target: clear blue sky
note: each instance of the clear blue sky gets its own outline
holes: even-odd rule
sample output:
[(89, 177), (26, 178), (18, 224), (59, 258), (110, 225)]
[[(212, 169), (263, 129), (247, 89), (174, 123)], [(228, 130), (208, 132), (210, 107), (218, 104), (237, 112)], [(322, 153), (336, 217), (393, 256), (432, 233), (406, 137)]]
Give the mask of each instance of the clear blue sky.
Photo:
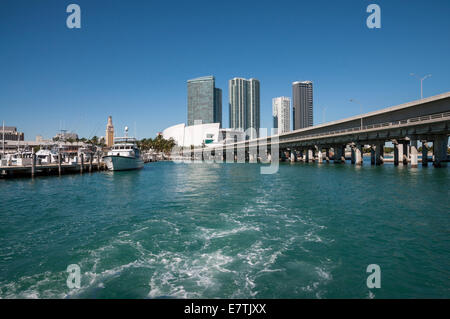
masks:
[[(417, 99), (420, 95), (419, 81), (408, 74), (412, 72), (423, 75), (431, 73), (433, 77), (424, 81), (424, 95), (428, 96), (450, 91), (450, 1), (402, 1), (398, 0), (374, 1), (261, 1), (208, 0), (177, 1), (29, 0), (1, 0), (0, 5), (0, 119), (24, 132), (27, 140), (33, 140), (37, 134), (52, 138), (62, 125), (84, 137), (103, 136), (108, 115), (112, 115), (117, 132), (128, 124), (132, 133), (136, 124), (138, 137), (152, 137), (166, 127), (187, 121), (187, 79), (210, 74), (216, 76), (216, 86), (223, 89), (223, 124), (228, 127), (228, 80), (236, 76), (258, 78), (261, 83), (261, 127), (272, 127), (271, 102), (273, 97), (292, 95), (291, 82), (299, 80), (314, 81), (314, 124), (322, 122), (323, 108), (327, 107), (325, 120), (330, 121), (358, 114), (359, 106), (348, 101), (352, 97), (364, 104), (364, 112)], [(71, 3), (79, 3), (82, 13), (82, 29), (67, 29), (66, 24), (66, 6)], [(366, 6), (375, 2), (381, 6), (382, 29), (374, 30), (366, 28)]]

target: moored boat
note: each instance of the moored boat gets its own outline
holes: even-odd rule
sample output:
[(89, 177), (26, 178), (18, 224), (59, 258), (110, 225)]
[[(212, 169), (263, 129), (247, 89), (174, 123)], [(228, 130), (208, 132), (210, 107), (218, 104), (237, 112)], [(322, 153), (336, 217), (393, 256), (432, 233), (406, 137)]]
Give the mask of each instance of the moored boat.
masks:
[(114, 138), (114, 144), (103, 159), (108, 169), (112, 171), (129, 170), (138, 169), (143, 168), (144, 162), (141, 156), (140, 150), (136, 143), (136, 139), (132, 137), (127, 136), (128, 129), (126, 126), (125, 131), (125, 137), (120, 137)]

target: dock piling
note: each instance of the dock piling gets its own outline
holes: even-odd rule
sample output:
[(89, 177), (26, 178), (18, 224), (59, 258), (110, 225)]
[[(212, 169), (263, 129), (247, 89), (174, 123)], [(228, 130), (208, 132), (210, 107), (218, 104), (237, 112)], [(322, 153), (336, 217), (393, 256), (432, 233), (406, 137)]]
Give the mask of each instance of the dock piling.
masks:
[(36, 155), (33, 150), (32, 157), (32, 162), (31, 173), (31, 177), (34, 178), (35, 174), (36, 157)]
[(62, 159), (61, 157), (61, 153), (58, 153), (58, 172), (60, 177), (61, 175), (62, 170), (61, 163)]

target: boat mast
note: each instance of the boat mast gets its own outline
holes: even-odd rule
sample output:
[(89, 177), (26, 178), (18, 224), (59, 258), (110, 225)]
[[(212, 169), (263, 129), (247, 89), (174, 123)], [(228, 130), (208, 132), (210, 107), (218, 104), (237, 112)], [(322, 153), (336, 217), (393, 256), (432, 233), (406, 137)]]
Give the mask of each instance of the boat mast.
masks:
[(5, 156), (5, 124), (3, 119), (3, 125), (2, 140), (2, 145), (3, 155), (3, 159)]

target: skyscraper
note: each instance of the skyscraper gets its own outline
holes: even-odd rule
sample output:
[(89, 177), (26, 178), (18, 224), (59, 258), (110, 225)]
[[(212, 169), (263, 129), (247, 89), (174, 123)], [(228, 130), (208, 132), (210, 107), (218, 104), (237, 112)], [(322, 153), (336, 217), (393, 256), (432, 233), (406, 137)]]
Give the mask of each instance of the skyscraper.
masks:
[(311, 81), (305, 81), (301, 82), (297, 81), (292, 84), (293, 88), (293, 128), (294, 130), (308, 127), (313, 125), (313, 85)]
[(272, 102), (273, 112), (273, 118), (274, 128), (278, 128), (278, 134), (284, 133), (290, 131), (290, 97), (276, 97), (278, 98), (273, 98)]
[(214, 123), (220, 123), (220, 129), (222, 126), (222, 90), (219, 88), (215, 88), (214, 91)]
[(250, 132), (249, 137), (250, 139), (257, 138), (259, 134), (260, 122), (260, 85), (259, 80), (255, 79), (234, 78), (229, 81), (229, 109), (230, 129), (246, 130), (252, 127), (255, 131)]
[(107, 147), (111, 147), (114, 143), (114, 127), (112, 123), (112, 116), (110, 116), (109, 115), (106, 129), (106, 133), (105, 137), (106, 141), (106, 145)]
[(203, 124), (214, 123), (222, 123), (222, 95), (220, 89), (215, 88), (215, 80), (214, 76), (206, 76), (187, 81), (188, 91), (188, 126), (196, 124), (194, 122), (200, 120)]

